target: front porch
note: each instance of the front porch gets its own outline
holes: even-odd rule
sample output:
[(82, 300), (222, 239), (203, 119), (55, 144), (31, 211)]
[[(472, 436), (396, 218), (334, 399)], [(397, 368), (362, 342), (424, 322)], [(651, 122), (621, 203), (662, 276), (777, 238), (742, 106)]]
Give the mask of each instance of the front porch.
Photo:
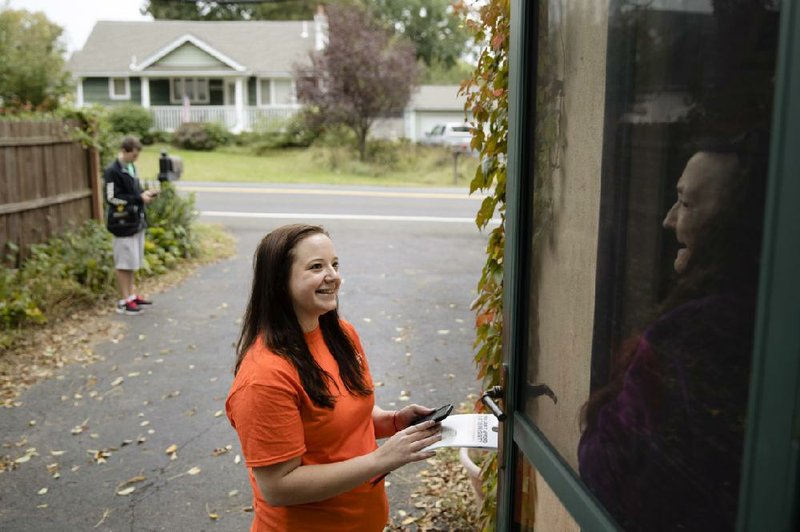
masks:
[(195, 122), (218, 123), (230, 131), (275, 131), (281, 129), (291, 117), (299, 111), (301, 105), (288, 105), (264, 107), (260, 106), (243, 106), (240, 112), (236, 105), (192, 105), (188, 106), (170, 105), (149, 106), (154, 119), (154, 126), (155, 130), (172, 132), (185, 122)]

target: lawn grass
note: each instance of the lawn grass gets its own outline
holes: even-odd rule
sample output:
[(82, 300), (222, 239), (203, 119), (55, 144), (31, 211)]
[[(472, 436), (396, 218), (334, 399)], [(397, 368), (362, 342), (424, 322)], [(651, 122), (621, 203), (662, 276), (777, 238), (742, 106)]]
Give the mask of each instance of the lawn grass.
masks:
[(231, 146), (208, 152), (182, 150), (171, 146), (157, 144), (144, 147), (137, 164), (141, 178), (148, 180), (154, 180), (158, 172), (158, 159), (162, 150), (183, 159), (184, 171), (181, 179), (186, 181), (217, 182), (328, 184), (442, 187), (455, 186), (466, 187), (474, 175), (477, 158), (461, 156), (458, 162), (459, 177), (455, 183), (453, 176), (453, 156), (444, 149), (420, 146), (406, 146), (398, 151), (396, 159), (392, 164), (359, 163), (357, 155), (342, 147), (313, 147), (305, 149), (291, 149), (271, 150), (262, 155), (254, 155), (247, 148)]

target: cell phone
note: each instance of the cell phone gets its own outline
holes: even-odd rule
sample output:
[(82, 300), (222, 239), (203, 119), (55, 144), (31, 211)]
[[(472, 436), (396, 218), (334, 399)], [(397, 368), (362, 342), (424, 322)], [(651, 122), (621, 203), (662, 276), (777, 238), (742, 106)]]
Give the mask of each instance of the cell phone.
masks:
[(416, 425), (427, 421), (432, 420), (438, 423), (446, 418), (452, 412), (453, 408), (453, 404), (448, 404), (439, 408), (431, 413), (417, 418), (410, 423), (410, 425)]

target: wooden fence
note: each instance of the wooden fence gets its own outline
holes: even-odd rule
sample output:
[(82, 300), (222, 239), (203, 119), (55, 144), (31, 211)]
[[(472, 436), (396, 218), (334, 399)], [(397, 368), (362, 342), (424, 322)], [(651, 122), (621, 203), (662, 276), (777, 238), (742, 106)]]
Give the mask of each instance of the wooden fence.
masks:
[(70, 139), (62, 121), (0, 122), (0, 259), (9, 252), (9, 242), (19, 247), (18, 262), (27, 256), (30, 245), (42, 242), (66, 229), (77, 226), (91, 218), (102, 219), (103, 213), (99, 167), (99, 158), (95, 150), (87, 150), (78, 142)]

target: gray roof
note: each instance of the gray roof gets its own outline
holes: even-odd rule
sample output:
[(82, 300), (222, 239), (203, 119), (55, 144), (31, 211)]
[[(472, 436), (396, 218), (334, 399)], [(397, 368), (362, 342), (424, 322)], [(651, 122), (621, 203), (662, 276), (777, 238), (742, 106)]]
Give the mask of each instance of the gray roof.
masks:
[(462, 95), (458, 95), (459, 85), (421, 85), (418, 89), (412, 96), (411, 101), (408, 107), (417, 110), (426, 110), (447, 111), (452, 110), (463, 111), (466, 97)]
[[(96, 23), (82, 50), (76, 51), (68, 61), (67, 67), (73, 74), (83, 76), (117, 74), (135, 74), (130, 68), (132, 57), (136, 57), (137, 64), (144, 61), (183, 36), (191, 35), (246, 68), (247, 72), (257, 75), (276, 73), (290, 73), (293, 64), (306, 62), (310, 51), (314, 50), (315, 26), (313, 21), (244, 21), (222, 22), (190, 21), (159, 21), (100, 21)], [(307, 36), (303, 37), (304, 22)]]

